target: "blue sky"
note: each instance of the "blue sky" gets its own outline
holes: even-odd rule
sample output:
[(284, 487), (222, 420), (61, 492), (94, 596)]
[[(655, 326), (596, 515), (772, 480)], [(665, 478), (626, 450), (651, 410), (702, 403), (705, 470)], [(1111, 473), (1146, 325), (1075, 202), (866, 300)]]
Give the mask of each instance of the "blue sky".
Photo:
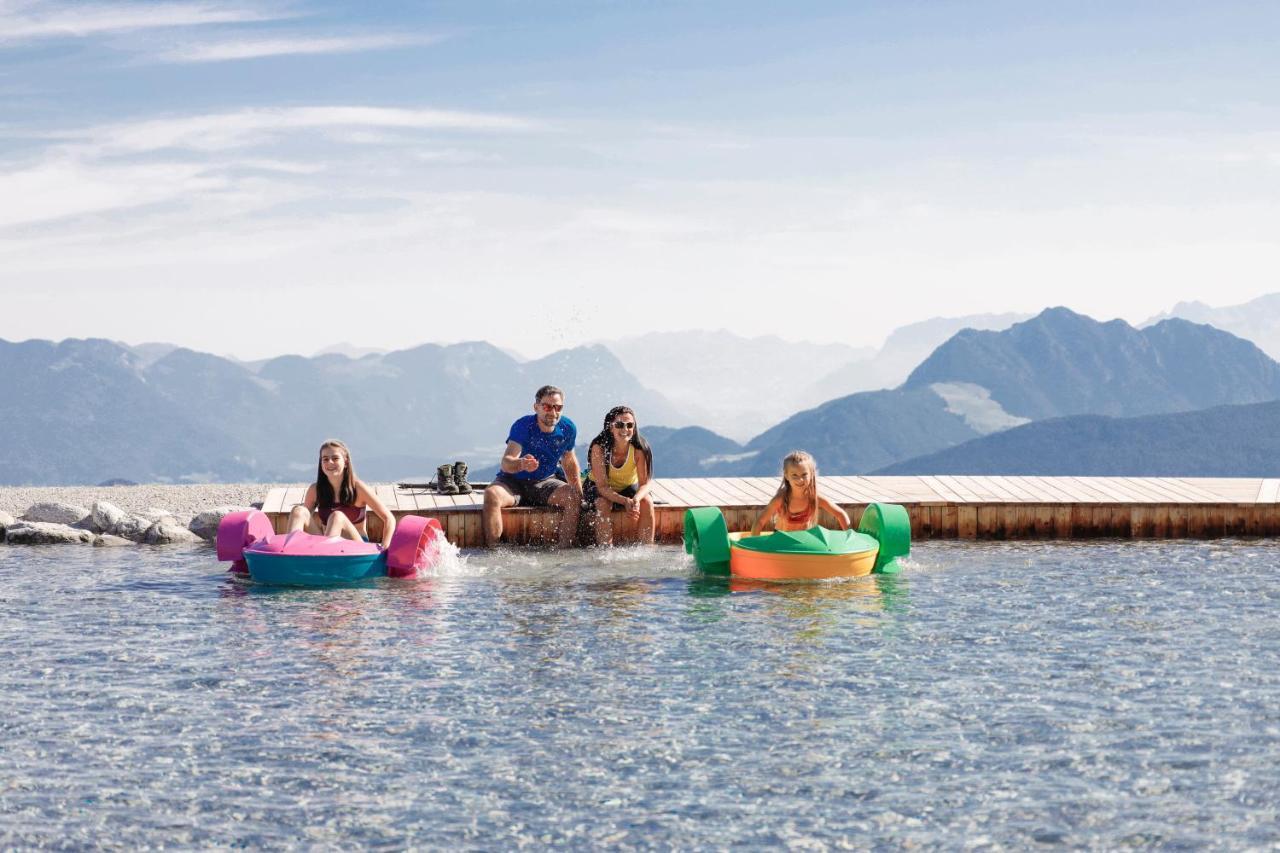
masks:
[(100, 336), (136, 343), (156, 339), (243, 357), (311, 351), (338, 341), (389, 348), (480, 337), (534, 356), (563, 346), (655, 329), (728, 328), (744, 333), (873, 346), (899, 324), (932, 316), (1069, 306), (1100, 318), (1143, 319), (1188, 298), (1223, 306), (1280, 289), (1280, 103), (1280, 6), (1274, 3), (760, 2), (262, 2), (66, 3), (0, 0), (0, 338)]

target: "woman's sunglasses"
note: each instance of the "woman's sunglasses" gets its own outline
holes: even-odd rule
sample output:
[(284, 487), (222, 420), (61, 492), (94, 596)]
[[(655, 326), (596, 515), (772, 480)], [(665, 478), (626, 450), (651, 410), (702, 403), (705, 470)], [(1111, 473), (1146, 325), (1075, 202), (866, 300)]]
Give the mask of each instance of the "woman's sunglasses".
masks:
[(633, 422), (614, 421), (612, 425), (616, 429), (634, 430), (637, 425)]

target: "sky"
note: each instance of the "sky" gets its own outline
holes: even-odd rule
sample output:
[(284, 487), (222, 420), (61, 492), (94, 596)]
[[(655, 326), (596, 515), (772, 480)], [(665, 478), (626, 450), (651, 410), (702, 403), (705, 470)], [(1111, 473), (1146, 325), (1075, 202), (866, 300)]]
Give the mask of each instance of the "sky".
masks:
[(1096, 318), (1141, 321), (1186, 299), (1230, 306), (1280, 289), (1280, 4), (1272, 2), (912, 2), (759, 2), (751, 0), (462, 0), (388, 2), (63, 2), (0, 0), (0, 339), (103, 337), (135, 344), (157, 340), (247, 359), (314, 351), (337, 342), (388, 349), (482, 338), (531, 357), (581, 343), (657, 331), (708, 329), (873, 347), (896, 327), (925, 318), (1067, 306)]

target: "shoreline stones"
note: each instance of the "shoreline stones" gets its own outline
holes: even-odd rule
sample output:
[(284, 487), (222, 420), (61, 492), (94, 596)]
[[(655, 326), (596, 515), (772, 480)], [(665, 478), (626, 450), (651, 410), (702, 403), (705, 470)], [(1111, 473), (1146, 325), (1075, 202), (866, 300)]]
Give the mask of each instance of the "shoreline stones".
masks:
[(92, 517), (89, 509), (60, 501), (47, 501), (34, 504), (25, 511), (20, 520), (29, 522), (68, 525), (79, 525)]
[(235, 512), (248, 511), (250, 507), (222, 506), (211, 510), (206, 510), (194, 516), (188, 524), (188, 529), (194, 534), (202, 539), (212, 542), (216, 539), (217, 530), (220, 523), (225, 516)]
[(228, 514), (249, 509), (241, 506), (221, 506), (192, 515), (174, 513), (162, 508), (148, 507), (140, 513), (129, 513), (107, 500), (94, 500), (91, 509), (56, 501), (46, 501), (32, 504), (19, 519), (0, 511), (0, 541), (12, 544), (92, 544), (99, 547), (116, 547), (133, 544), (176, 545), (214, 542), (220, 522)]
[(110, 502), (103, 500), (94, 501), (91, 512), (93, 530), (99, 533), (108, 533), (114, 531), (117, 526), (129, 516), (124, 511)]
[(76, 528), (66, 524), (21, 520), (5, 529), (5, 542), (11, 544), (45, 544), (92, 543), (96, 537), (90, 530)]
[(143, 541), (147, 544), (157, 545), (184, 544), (203, 541), (200, 537), (181, 525), (172, 516), (166, 516), (157, 521), (146, 530), (143, 536)]

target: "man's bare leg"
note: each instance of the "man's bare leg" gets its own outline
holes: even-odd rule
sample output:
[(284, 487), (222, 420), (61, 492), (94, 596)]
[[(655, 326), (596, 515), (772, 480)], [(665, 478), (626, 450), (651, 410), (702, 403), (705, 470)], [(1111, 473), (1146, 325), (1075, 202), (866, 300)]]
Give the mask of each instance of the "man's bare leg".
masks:
[(504, 487), (498, 484), (492, 484), (484, 490), (482, 514), (486, 547), (492, 547), (498, 543), (501, 538), (503, 530), (502, 510), (516, 504), (516, 497)]
[(561, 511), (561, 515), (558, 522), (558, 547), (565, 548), (573, 545), (576, 534), (581, 505), (581, 493), (570, 485), (566, 484), (559, 487), (548, 499), (548, 505)]

